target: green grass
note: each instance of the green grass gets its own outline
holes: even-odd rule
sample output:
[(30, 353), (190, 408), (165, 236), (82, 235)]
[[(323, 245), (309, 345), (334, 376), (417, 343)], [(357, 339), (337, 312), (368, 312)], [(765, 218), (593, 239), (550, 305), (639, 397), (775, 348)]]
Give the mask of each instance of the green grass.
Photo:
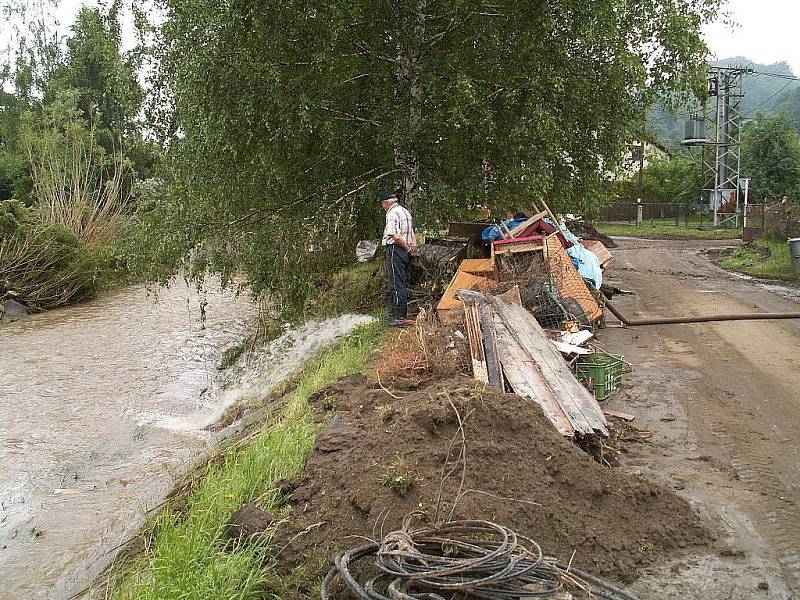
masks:
[(800, 274), (792, 273), (788, 244), (784, 241), (758, 240), (752, 244), (741, 246), (735, 249), (731, 255), (719, 261), (719, 265), (723, 268), (759, 277), (767, 277), (799, 280)]
[(386, 278), (382, 257), (380, 256), (374, 260), (366, 263), (357, 263), (347, 267), (333, 274), (326, 285), (321, 288), (320, 293), (314, 296), (307, 306), (305, 312), (305, 317), (324, 318), (331, 317), (350, 312), (363, 312), (383, 305), (385, 300)]
[(249, 502), (269, 511), (281, 513), (281, 497), (276, 485), (280, 480), (299, 476), (314, 444), (317, 429), (307, 400), (310, 395), (343, 376), (361, 371), (365, 368), (372, 352), (383, 341), (383, 327), (376, 323), (358, 329), (304, 370), (280, 417), (270, 423), (247, 445), (229, 450), (221, 460), (212, 461), (206, 472), (193, 483), (184, 506), (165, 509), (152, 520), (145, 535), (146, 551), (113, 580), (111, 598), (118, 600), (222, 599), (229, 600), (280, 598), (287, 585), (299, 585), (291, 575), (283, 581), (274, 572), (269, 543), (240, 545), (232, 548), (226, 547), (222, 532), (224, 523), (236, 509)]
[(597, 230), (611, 236), (626, 236), (646, 238), (697, 239), (741, 239), (743, 231), (739, 228), (726, 228), (716, 229), (710, 226), (710, 222), (706, 221), (703, 230), (699, 228), (699, 220), (689, 222), (689, 228), (682, 223), (676, 227), (674, 221), (661, 220), (659, 221), (644, 221), (641, 228), (627, 222), (595, 223)]

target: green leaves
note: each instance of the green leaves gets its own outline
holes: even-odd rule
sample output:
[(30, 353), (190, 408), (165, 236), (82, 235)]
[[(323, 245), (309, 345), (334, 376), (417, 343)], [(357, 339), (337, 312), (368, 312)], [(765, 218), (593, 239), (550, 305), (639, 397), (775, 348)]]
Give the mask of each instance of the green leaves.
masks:
[(379, 234), (382, 218), (373, 200), (379, 189), (400, 189), (420, 225), (435, 230), (448, 220), (472, 216), (479, 207), (489, 207), (497, 216), (545, 196), (554, 208), (580, 211), (603, 199), (608, 186), (602, 173), (619, 163), (626, 145), (642, 128), (644, 108), (659, 94), (686, 94), (701, 77), (706, 52), (698, 27), (713, 16), (718, 2), (691, 0), (567, 0), (560, 2), (449, 0), (396, 5), (372, 0), (326, 3), (244, 1), (222, 4), (208, 0), (167, 0), (168, 18), (161, 29), (159, 98), (170, 97), (172, 111), (162, 111), (155, 128), (168, 134), (178, 194), (172, 197), (184, 238), (213, 264), (245, 266), (254, 289), (299, 299), (314, 291), (319, 277), (349, 261), (354, 241)]
[(742, 136), (742, 176), (752, 178), (751, 187), (751, 201), (755, 202), (780, 200), (784, 195), (796, 202), (800, 200), (800, 137), (791, 120), (785, 112), (769, 115), (760, 112), (754, 120), (745, 125)]

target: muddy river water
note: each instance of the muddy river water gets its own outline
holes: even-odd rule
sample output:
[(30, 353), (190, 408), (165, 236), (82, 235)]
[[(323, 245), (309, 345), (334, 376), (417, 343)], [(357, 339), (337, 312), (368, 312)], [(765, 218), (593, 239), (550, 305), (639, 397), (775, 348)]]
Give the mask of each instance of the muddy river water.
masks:
[(256, 320), (256, 309), (246, 296), (220, 291), (210, 284), (203, 293), (178, 282), (158, 292), (157, 300), (141, 287), (127, 288), (85, 304), (33, 316), (0, 327), (0, 600), (65, 599), (84, 587), (111, 561), (115, 548), (142, 525), (144, 512), (160, 503), (178, 478), (210, 445), (214, 436), (206, 429), (233, 403), (263, 396), (326, 345), (368, 319), (360, 316), (346, 316), (289, 330), (275, 342), (240, 359), (230, 370), (218, 370), (222, 353), (245, 338)]

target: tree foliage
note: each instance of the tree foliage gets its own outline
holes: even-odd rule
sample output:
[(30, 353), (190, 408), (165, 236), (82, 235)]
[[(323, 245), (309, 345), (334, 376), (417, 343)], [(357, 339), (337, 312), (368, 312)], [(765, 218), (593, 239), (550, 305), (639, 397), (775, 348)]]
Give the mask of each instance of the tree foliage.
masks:
[[(647, 202), (668, 203), (675, 203), (685, 205), (692, 205), (699, 202), (704, 184), (703, 173), (699, 152), (690, 152), (684, 151), (676, 154), (669, 160), (662, 158), (652, 158), (643, 172), (643, 200)], [(630, 202), (636, 202), (638, 186), (638, 175), (634, 175), (631, 179), (623, 182), (619, 189), (619, 199)]]
[(42, 222), (32, 210), (13, 200), (0, 202), (0, 301), (10, 297), (25, 303), (30, 309), (37, 310), (50, 308), (85, 297), (94, 292), (100, 273), (100, 259), (81, 239), (59, 224)]
[(751, 196), (754, 201), (766, 200), (771, 201), (780, 200), (784, 195), (795, 201), (800, 201), (800, 136), (794, 128), (792, 121), (786, 113), (769, 115), (761, 113), (752, 121), (745, 125), (742, 136), (742, 175), (751, 178)]
[(73, 35), (68, 38), (66, 44), (67, 50), (65, 59), (48, 86), (55, 90), (72, 89), (78, 92), (78, 104), (85, 120), (98, 130), (103, 130), (117, 138), (109, 141), (119, 144), (123, 134), (131, 134), (134, 129), (134, 120), (143, 99), (142, 90), (137, 80), (137, 68), (135, 63), (121, 52), (116, 2), (106, 14), (99, 9), (85, 7), (81, 8), (72, 27)]
[(152, 173), (152, 147), (142, 140), (137, 116), (142, 98), (135, 63), (121, 51), (117, 10), (118, 0), (107, 9), (81, 9), (64, 47), (47, 13), (57, 3), (51, 0), (31, 2), (0, 0), (0, 11), (18, 21), (11, 29), (15, 37), (10, 43), (11, 57), (1, 70), (4, 87), (15, 91), (0, 93), (0, 300), (10, 295), (33, 309), (42, 309), (73, 301), (93, 292), (98, 281), (117, 266), (112, 245), (125, 235), (133, 205), (128, 199), (137, 175), (131, 168), (134, 162), (148, 175)]
[(659, 93), (688, 93), (697, 83), (706, 52), (698, 28), (715, 13), (717, 0), (566, 0), (558, 2), (451, 0), (399, 3), (368, 0), (327, 3), (245, 1), (221, 4), (207, 0), (167, 0), (168, 17), (162, 28), (160, 100), (169, 99), (158, 125), (170, 140), (176, 182), (172, 199), (181, 243), (175, 245), (176, 255), (201, 244), (210, 262), (232, 269), (244, 265), (256, 289), (288, 290), (299, 298), (317, 288), (312, 273), (329, 268), (351, 252), (351, 240), (377, 233), (381, 217), (373, 198), (377, 189), (399, 188), (419, 222), (432, 226), (485, 205), (498, 213), (524, 205), (531, 199), (546, 197), (557, 207), (578, 210), (592, 203), (605, 185), (600, 165), (616, 165), (626, 144), (641, 128), (643, 111)]

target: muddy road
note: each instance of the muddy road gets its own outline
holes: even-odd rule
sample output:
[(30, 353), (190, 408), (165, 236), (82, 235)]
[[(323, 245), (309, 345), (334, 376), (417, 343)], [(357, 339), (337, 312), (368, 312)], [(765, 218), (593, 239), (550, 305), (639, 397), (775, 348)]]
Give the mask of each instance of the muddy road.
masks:
[(239, 344), (252, 330), (258, 311), (246, 296), (222, 291), (210, 281), (202, 292), (179, 282), (151, 297), (143, 287), (128, 287), (84, 304), (32, 316), (0, 327), (0, 600), (62, 600), (82, 589), (112, 560), (119, 545), (136, 532), (148, 510), (158, 506), (178, 477), (213, 446), (216, 436), (208, 429), (230, 405), (267, 397), (274, 386), (300, 368), (308, 358), (368, 318), (350, 315), (286, 331), (280, 338), (243, 356), (227, 370), (218, 369), (224, 351)]
[[(626, 378), (625, 390), (606, 403), (606, 408), (631, 413), (638, 427), (653, 432), (648, 442), (630, 444), (623, 458), (624, 468), (661, 480), (687, 499), (716, 526), (719, 537), (714, 555), (688, 558), (647, 573), (634, 587), (643, 597), (685, 599), (800, 598), (800, 320), (739, 322), (605, 329), (598, 340), (612, 351), (623, 353), (634, 369)], [(616, 251), (606, 278), (636, 295), (615, 297), (615, 304), (629, 317), (673, 316), (762, 311), (796, 311), (800, 305), (800, 288), (770, 284), (726, 272), (710, 262), (706, 250), (723, 247), (731, 242), (623, 240)]]

